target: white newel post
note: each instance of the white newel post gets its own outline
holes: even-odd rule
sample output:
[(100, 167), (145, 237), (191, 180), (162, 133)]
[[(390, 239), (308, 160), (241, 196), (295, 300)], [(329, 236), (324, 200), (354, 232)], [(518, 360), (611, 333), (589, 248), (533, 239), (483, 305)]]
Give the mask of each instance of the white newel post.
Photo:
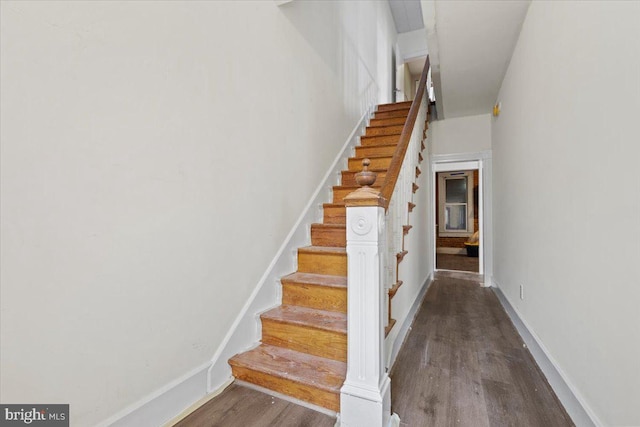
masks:
[[(384, 341), (384, 296), (382, 256), (385, 244), (384, 239), (385, 215), (384, 200), (377, 191), (365, 186), (348, 195), (345, 199), (346, 208), (348, 272), (348, 342), (347, 375), (341, 391), (340, 414), (340, 425), (347, 427), (388, 427), (391, 415), (390, 380), (384, 369), (383, 361)], [(373, 174), (367, 171), (368, 159), (365, 158), (363, 174)], [(362, 185), (368, 180), (364, 180), (358, 183)]]

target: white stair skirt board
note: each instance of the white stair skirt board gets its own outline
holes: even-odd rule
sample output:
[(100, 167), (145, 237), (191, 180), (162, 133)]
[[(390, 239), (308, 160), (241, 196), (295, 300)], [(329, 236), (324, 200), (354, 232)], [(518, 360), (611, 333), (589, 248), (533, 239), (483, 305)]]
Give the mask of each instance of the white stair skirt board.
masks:
[(493, 290), (540, 368), (546, 377), (547, 380), (576, 426), (585, 427), (589, 426), (602, 427), (603, 424), (587, 404), (575, 387), (567, 378), (565, 374), (552, 357), (544, 345), (523, 319), (518, 311), (511, 304), (498, 285), (493, 279)]
[(97, 424), (98, 427), (112, 426), (117, 427), (161, 426), (168, 422), (207, 395), (207, 374), (210, 363), (208, 362), (178, 378), (105, 420)]
[(331, 187), (339, 182), (342, 170), (346, 168), (347, 161), (368, 124), (368, 120), (375, 108), (374, 102), (362, 116), (343, 145), (342, 149), (335, 159), (332, 165), (312, 196), (298, 219), (258, 283), (213, 356), (208, 376), (208, 390), (213, 390), (233, 376), (228, 361), (232, 356), (255, 347), (261, 339), (261, 334), (259, 314), (281, 303), (281, 290), (280, 279), (284, 276), (296, 271), (296, 253), (298, 248), (310, 245), (310, 224), (317, 222), (322, 222), (322, 204), (331, 201)]
[(322, 203), (330, 201), (330, 188), (337, 184), (342, 170), (346, 168), (347, 161), (365, 129), (376, 105), (374, 102), (359, 120), (327, 173), (313, 195), (238, 316), (211, 360), (159, 389), (98, 424), (98, 427), (135, 427), (151, 425), (170, 425), (175, 421), (196, 403), (204, 398), (208, 398), (225, 389), (233, 380), (230, 367), (227, 362), (232, 356), (256, 346), (260, 340), (259, 314), (280, 304), (281, 298), (280, 278), (296, 270), (296, 255), (297, 248), (310, 245), (310, 224), (321, 221)]

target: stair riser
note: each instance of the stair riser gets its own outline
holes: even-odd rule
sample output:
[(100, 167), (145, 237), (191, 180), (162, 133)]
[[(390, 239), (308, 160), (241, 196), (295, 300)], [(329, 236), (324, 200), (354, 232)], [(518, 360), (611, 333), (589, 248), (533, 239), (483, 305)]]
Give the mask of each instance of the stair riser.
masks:
[(387, 118), (400, 117), (405, 117), (405, 119), (408, 115), (409, 110), (408, 108), (406, 109), (396, 110), (392, 111), (388, 111), (376, 112), (374, 118), (379, 119)]
[(312, 226), (311, 231), (311, 241), (313, 246), (338, 247), (346, 247), (346, 230), (342, 228), (335, 229), (331, 228), (317, 228)]
[(341, 333), (316, 329), (305, 326), (284, 323), (273, 321), (269, 319), (262, 319), (262, 343), (286, 348), (297, 351), (344, 362), (347, 360), (347, 340), (346, 333)]
[(343, 276), (347, 276), (347, 260), (346, 253), (339, 254), (325, 253), (312, 253), (298, 252), (298, 271), (301, 272), (320, 274)]
[(384, 135), (382, 136), (363, 136), (360, 138), (361, 146), (375, 146), (393, 144), (397, 144), (399, 141), (400, 135)]
[[(356, 186), (357, 184), (355, 180), (355, 176), (356, 172), (348, 171), (342, 171), (342, 186)], [(386, 171), (376, 172), (377, 176), (376, 180), (374, 184), (377, 186), (381, 186), (384, 181), (386, 177)]]
[(317, 389), (313, 387), (293, 381), (243, 367), (232, 367), (232, 372), (235, 377), (239, 379), (301, 400), (339, 412), (340, 406), (340, 397), (339, 393), (332, 393), (328, 391)]
[(327, 207), (325, 206), (323, 210), (324, 215), (323, 216), (323, 222), (326, 224), (346, 224), (346, 209), (344, 206), (336, 207)]
[(396, 135), (401, 133), (403, 129), (403, 125), (393, 125), (395, 126), (377, 127), (367, 127), (365, 136), (389, 135)]
[[(382, 169), (387, 170), (391, 162), (391, 157), (383, 157), (381, 158), (370, 158), (371, 163), (370, 164), (369, 169)], [(362, 171), (363, 166), (361, 161), (364, 159), (358, 158), (350, 158), (348, 161), (348, 165), (349, 171), (353, 171), (358, 172)]]
[(347, 289), (334, 287), (310, 285), (311, 284), (300, 284), (284, 283), (283, 288), (282, 304), (300, 306), (322, 310), (346, 313), (347, 309)]
[(394, 152), (396, 151), (397, 147), (396, 145), (389, 145), (385, 146), (362, 146), (356, 147), (355, 154), (356, 152), (356, 157), (385, 156), (393, 156)]
[[(333, 190), (333, 203), (342, 203), (347, 195), (355, 191), (355, 189), (335, 188)], [(381, 186), (377, 185), (375, 187), (378, 191), (380, 187)]]
[(393, 117), (395, 118), (377, 119), (371, 119), (369, 125), (372, 126), (379, 126), (398, 125), (402, 125), (406, 122), (406, 118), (402, 117)]
[(377, 112), (386, 111), (391, 111), (401, 109), (406, 109), (411, 107), (412, 101), (406, 101), (404, 102), (400, 102), (392, 104), (380, 105), (377, 106), (376, 110)]

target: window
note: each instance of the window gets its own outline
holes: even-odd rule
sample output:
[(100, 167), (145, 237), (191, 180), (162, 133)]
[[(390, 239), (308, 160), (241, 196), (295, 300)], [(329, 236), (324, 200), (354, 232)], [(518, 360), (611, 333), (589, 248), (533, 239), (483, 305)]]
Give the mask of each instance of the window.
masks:
[(472, 234), (474, 225), (473, 216), (473, 208), (474, 204), (473, 197), (473, 171), (459, 171), (461, 172), (438, 173), (439, 213), (439, 235), (451, 237), (464, 237)]

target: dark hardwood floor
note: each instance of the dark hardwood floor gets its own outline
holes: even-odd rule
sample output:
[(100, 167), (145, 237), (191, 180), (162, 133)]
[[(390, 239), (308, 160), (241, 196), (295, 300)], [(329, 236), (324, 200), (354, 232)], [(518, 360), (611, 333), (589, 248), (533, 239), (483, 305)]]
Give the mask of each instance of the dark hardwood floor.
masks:
[[(493, 426), (536, 427), (574, 426), (553, 392), (491, 289), (480, 287), (477, 283), (448, 277), (440, 272), (428, 292), (391, 373), (392, 383), (392, 410), (401, 417), (401, 427), (445, 427), (452, 426), (475, 427)], [(180, 427), (224, 426), (228, 427), (285, 426), (333, 427), (336, 422), (334, 418), (233, 383), (229, 388), (176, 425)]]
[(333, 427), (337, 419), (327, 415), (234, 383), (218, 396), (214, 398), (174, 426), (179, 427), (210, 427), (214, 426), (237, 427), (270, 427), (274, 426), (283, 427)]
[(479, 257), (469, 257), (466, 255), (448, 254), (436, 253), (436, 268), (438, 269), (453, 270), (475, 272), (479, 272)]
[(492, 290), (464, 280), (439, 277), (431, 286), (391, 373), (392, 382), (392, 408), (400, 417), (402, 426), (470, 426), (477, 427), (488, 426), (549, 427), (574, 425), (545, 379)]

